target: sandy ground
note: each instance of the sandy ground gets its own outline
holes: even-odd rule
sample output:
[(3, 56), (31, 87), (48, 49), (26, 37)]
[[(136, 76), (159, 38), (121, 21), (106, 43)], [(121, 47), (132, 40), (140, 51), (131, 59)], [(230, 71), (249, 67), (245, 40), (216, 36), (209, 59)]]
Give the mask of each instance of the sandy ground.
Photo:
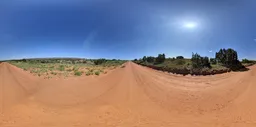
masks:
[(99, 127), (193, 127), (256, 127), (256, 66), (252, 66), (249, 71), (243, 72), (234, 72), (220, 75), (210, 76), (199, 76), (197, 77), (172, 75), (150, 69), (128, 62), (125, 68), (119, 68), (103, 76), (87, 78), (76, 78), (67, 80), (45, 80), (32, 76), (20, 69), (6, 63), (0, 64), (0, 127)]

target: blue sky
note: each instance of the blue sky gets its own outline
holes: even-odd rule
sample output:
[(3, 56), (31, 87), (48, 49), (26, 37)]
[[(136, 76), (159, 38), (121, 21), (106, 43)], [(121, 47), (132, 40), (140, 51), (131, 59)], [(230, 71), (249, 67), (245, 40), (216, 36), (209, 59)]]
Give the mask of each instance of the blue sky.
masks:
[(94, 58), (106, 58), (129, 59), (140, 58), (145, 55), (148, 56), (155, 56), (160, 53), (164, 53), (169, 57), (180, 55), (187, 57), (191, 57), (192, 52), (196, 52), (204, 56), (214, 57), (215, 52), (221, 48), (232, 48), (238, 51), (239, 57), (241, 59), (246, 57), (250, 59), (256, 59), (256, 0), (0, 0), (0, 59), (34, 58), (37, 57), (71, 57)]

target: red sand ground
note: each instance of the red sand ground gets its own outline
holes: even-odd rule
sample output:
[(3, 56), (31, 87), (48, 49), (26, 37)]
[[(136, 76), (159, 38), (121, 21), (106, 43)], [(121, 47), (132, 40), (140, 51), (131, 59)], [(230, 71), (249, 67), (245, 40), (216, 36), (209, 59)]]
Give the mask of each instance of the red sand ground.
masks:
[(167, 74), (153, 70), (128, 62), (125, 68), (119, 68), (106, 75), (96, 78), (81, 78), (65, 80), (45, 80), (34, 77), (20, 69), (6, 63), (0, 64), (0, 127), (71, 127), (76, 126), (85, 127), (89, 126), (94, 127), (168, 127), (172, 126), (177, 127), (256, 127), (256, 66), (251, 67), (249, 71), (210, 76), (200, 76), (196, 77), (190, 76), (180, 76)]

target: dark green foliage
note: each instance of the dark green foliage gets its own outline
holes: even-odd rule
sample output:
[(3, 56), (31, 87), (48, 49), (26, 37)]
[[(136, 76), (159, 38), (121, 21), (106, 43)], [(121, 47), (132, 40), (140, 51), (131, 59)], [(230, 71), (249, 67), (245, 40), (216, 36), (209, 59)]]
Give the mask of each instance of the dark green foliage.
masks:
[(146, 61), (150, 63), (154, 63), (155, 59), (154, 57), (150, 56), (148, 57), (147, 57)]
[(146, 62), (147, 61), (147, 57), (145, 56), (142, 58), (143, 62)]
[(158, 57), (157, 57), (155, 62), (157, 63), (155, 64), (159, 64), (164, 62), (165, 60), (165, 54), (159, 54)]
[(209, 58), (207, 57), (202, 57), (198, 54), (196, 53), (195, 55), (193, 52), (191, 60), (192, 62), (192, 67), (195, 68), (201, 68), (206, 67), (210, 68), (211, 67), (209, 62)]
[(236, 51), (230, 48), (229, 49), (225, 50), (227, 49), (220, 49), (220, 51), (216, 53), (216, 58), (217, 62), (225, 65), (228, 66), (239, 64), (238, 61), (238, 56)]
[(242, 59), (242, 63), (254, 63), (254, 61), (246, 59)]
[(217, 62), (215, 58), (210, 58), (210, 63), (212, 64), (216, 64)]
[(191, 60), (192, 62), (192, 66), (193, 68), (197, 68), (201, 67), (201, 56), (200, 55), (196, 53), (195, 55), (193, 52)]
[(177, 59), (174, 61), (176, 65), (184, 65), (186, 62), (185, 63), (184, 59)]
[(100, 65), (106, 62), (106, 59), (98, 59), (94, 61), (95, 66), (96, 65)]
[(223, 64), (224, 66), (229, 68), (233, 70), (237, 70), (245, 68), (238, 59), (238, 56), (236, 51), (230, 48), (228, 49), (220, 49), (220, 51), (216, 53), (216, 58), (217, 62)]
[(234, 65), (238, 64), (239, 60), (238, 62), (238, 57), (237, 52), (232, 49), (227, 49), (226, 52), (226, 63), (224, 64), (229, 65)]
[(81, 76), (82, 74), (82, 72), (80, 71), (75, 71), (74, 74), (76, 76)]
[(244, 66), (249, 67), (247, 66), (251, 66), (255, 64), (256, 64), (256, 61), (246, 59), (242, 59), (242, 62)]
[(136, 59), (134, 59), (134, 61), (139, 61)]
[(211, 68), (210, 61), (209, 63), (209, 58), (207, 57), (202, 57), (202, 66), (205, 67)]
[[(170, 72), (177, 74), (181, 74), (186, 75), (186, 74), (197, 75), (206, 75), (219, 74), (232, 71), (246, 71), (247, 69), (239, 62), (237, 52), (232, 49), (220, 49), (220, 51), (216, 53), (216, 58), (211, 58), (210, 61), (208, 57), (202, 57), (198, 54), (192, 54), (192, 58), (190, 59), (186, 59), (185, 60), (183, 56), (178, 56), (175, 58), (171, 58), (165, 59), (165, 55), (163, 54), (159, 54), (155, 59), (155, 60), (154, 64), (153, 64), (149, 62), (151, 58), (146, 58), (148, 57), (144, 56), (143, 59), (140, 59), (135, 63), (145, 66), (158, 70)], [(249, 62), (247, 59), (243, 60), (244, 63)], [(217, 65), (211, 66), (211, 65), (215, 64)]]
[(177, 56), (176, 59), (184, 59), (184, 57), (182, 56)]
[(27, 60), (25, 59), (20, 60), (23, 62), (27, 62)]

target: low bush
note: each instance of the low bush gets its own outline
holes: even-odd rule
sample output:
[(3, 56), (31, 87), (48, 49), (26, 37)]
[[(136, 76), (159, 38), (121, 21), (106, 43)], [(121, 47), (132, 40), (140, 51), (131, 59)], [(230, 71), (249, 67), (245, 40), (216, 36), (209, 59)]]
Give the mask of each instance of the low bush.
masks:
[(100, 72), (99, 71), (95, 71), (95, 75), (100, 75)]
[(200, 68), (196, 68), (185, 66), (178, 67), (176, 66), (166, 66), (168, 65), (162, 66), (151, 65), (143, 63), (139, 65), (150, 67), (148, 68), (150, 68), (161, 71), (166, 71), (174, 74), (189, 75), (187, 74), (196, 75), (211, 75), (224, 73), (232, 71), (231, 70), (231, 69), (223, 67), (219, 68), (214, 68), (214, 69), (206, 67)]
[(81, 76), (82, 74), (82, 72), (80, 71), (75, 71), (74, 74), (76, 76)]
[(56, 75), (58, 74), (55, 72), (51, 72), (51, 74)]
[(182, 59), (177, 59), (174, 61), (176, 65), (184, 65), (186, 62)]
[(59, 70), (60, 71), (64, 71), (65, 70), (65, 66), (63, 65), (59, 65), (58, 71)]
[(86, 71), (86, 76), (88, 76), (92, 74), (92, 73), (88, 71), (87, 73)]
[(95, 66), (96, 65), (99, 65), (105, 63), (106, 61), (106, 59), (98, 59), (94, 61)]
[(184, 59), (184, 57), (182, 56), (177, 56), (176, 59)]

